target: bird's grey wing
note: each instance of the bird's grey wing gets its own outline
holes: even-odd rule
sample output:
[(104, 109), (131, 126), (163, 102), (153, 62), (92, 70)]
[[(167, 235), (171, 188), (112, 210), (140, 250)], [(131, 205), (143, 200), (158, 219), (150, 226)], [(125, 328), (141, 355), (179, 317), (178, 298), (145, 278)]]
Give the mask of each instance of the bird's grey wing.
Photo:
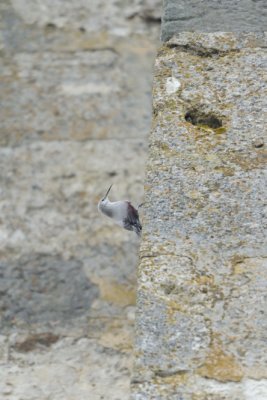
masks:
[(123, 220), (124, 226), (125, 229), (133, 231), (131, 230), (133, 230), (139, 235), (140, 235), (142, 228), (141, 224), (139, 220), (139, 216), (138, 211), (134, 208), (130, 202), (127, 202), (127, 217)]

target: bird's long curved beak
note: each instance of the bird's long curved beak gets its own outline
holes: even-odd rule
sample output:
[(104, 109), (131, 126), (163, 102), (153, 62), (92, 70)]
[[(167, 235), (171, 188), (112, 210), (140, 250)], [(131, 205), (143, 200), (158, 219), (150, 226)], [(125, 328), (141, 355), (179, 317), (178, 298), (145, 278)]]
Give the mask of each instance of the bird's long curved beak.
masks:
[(104, 197), (105, 200), (108, 195), (112, 187), (112, 185), (111, 185), (108, 190), (105, 196)]

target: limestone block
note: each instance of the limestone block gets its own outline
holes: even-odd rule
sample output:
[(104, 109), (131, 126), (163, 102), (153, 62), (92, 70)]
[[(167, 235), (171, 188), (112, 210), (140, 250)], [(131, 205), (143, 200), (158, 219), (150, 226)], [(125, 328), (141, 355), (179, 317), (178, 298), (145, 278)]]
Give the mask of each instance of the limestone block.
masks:
[(62, 140), (123, 139), (127, 131), (127, 138), (145, 137), (148, 129), (151, 110), (150, 91), (152, 80), (151, 71), (155, 53), (155, 45), (159, 28), (159, 20), (156, 16), (161, 10), (154, 1), (148, 1), (142, 5), (125, 3), (121, 9), (115, 1), (99, 3), (80, 0), (76, 2), (66, 1), (63, 7), (61, 1), (35, 1), (13, 0), (11, 4), (6, 0), (0, 3), (0, 44), (3, 55), (0, 60), (1, 76), (1, 94), (3, 99), (0, 110), (1, 126), (0, 146), (13, 146), (24, 142)]
[(163, 41), (167, 41), (176, 33), (185, 31), (186, 32), (194, 31), (199, 32), (214, 32), (218, 31), (229, 32), (260, 32), (266, 30), (266, 21), (267, 5), (265, 0), (225, 0), (221, 1), (213, 0), (164, 0), (162, 22), (163, 20), (161, 36)]
[(161, 5), (159, 0), (132, 1), (80, 0), (0, 0), (1, 133), (0, 139), (0, 399), (15, 400), (86, 400), (112, 400), (128, 398), (134, 333), (136, 267), (138, 258), (139, 239), (130, 232), (125, 231), (98, 213), (97, 203), (112, 182), (111, 200), (128, 198), (136, 205), (142, 201), (144, 168), (146, 156), (146, 138), (150, 127), (152, 70), (158, 37)]
[(247, 400), (267, 398), (266, 299), (267, 279), (266, 266), (266, 217), (264, 213), (264, 200), (266, 196), (266, 120), (263, 114), (266, 110), (266, 47), (264, 34), (204, 33), (180, 33), (161, 47), (156, 58), (153, 100), (153, 123), (150, 138), (145, 187), (144, 231), (140, 254), (141, 259), (138, 271), (136, 357), (133, 379), (132, 399), (182, 399)]

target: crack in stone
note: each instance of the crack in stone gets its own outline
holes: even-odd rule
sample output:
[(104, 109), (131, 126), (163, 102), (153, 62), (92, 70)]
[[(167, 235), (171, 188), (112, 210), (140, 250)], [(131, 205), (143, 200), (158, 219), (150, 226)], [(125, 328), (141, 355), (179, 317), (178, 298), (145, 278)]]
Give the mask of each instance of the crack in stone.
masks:
[(179, 375), (183, 375), (188, 373), (190, 371), (188, 370), (183, 370), (185, 369), (177, 370), (163, 370), (159, 369), (154, 372), (154, 375), (158, 377), (165, 378), (172, 376)]
[(167, 43), (166, 45), (167, 47), (172, 49), (173, 48), (177, 49), (179, 51), (183, 51), (188, 53), (194, 55), (201, 57), (222, 57), (227, 55), (231, 53), (237, 53), (241, 51), (239, 49), (221, 50), (214, 48), (207, 48), (199, 44), (200, 45), (188, 44), (183, 44)]

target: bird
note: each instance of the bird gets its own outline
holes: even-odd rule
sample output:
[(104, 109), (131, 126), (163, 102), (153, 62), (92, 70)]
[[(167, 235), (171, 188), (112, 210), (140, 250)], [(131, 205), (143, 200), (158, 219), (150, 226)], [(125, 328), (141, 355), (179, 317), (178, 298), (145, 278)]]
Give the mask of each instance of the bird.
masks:
[[(139, 214), (137, 209), (127, 200), (118, 201), (114, 202), (109, 201), (108, 195), (113, 185), (111, 185), (107, 191), (104, 197), (99, 201), (98, 206), (98, 210), (103, 214), (113, 219), (116, 224), (129, 231), (134, 231), (140, 238), (142, 230), (142, 226), (139, 220)], [(139, 204), (138, 209), (143, 205), (144, 204)]]

